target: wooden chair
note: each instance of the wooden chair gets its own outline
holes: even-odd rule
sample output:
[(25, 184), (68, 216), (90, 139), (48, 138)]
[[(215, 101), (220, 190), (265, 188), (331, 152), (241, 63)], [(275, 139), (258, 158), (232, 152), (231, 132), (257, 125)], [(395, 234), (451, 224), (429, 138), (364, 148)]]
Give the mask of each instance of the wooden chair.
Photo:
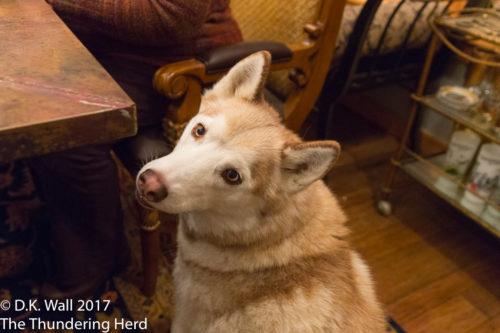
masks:
[[(271, 73), (267, 88), (282, 100), (285, 125), (297, 132), (312, 108), (319, 94), (330, 65), (341, 20), (345, 0), (292, 0), (288, 1), (272, 0), (258, 0), (254, 1), (232, 0), (231, 5), (234, 16), (241, 28), (245, 42), (213, 50), (196, 58), (165, 65), (158, 70), (153, 81), (154, 88), (167, 97), (170, 101), (165, 119), (179, 123), (186, 122), (197, 113), (200, 103), (202, 88), (220, 79), (229, 68), (244, 57), (258, 50), (267, 49), (274, 56), (271, 71), (288, 70), (285, 72)], [(271, 41), (275, 43), (260, 43), (256, 41)]]
[[(335, 44), (341, 21), (345, 0), (257, 0), (253, 1), (231, 0), (231, 7), (235, 18), (239, 24), (245, 41), (228, 46), (214, 49), (195, 58), (165, 65), (156, 72), (153, 81), (153, 87), (167, 98), (166, 114), (163, 121), (164, 136), (174, 143), (178, 137), (184, 124), (198, 112), (203, 88), (219, 79), (237, 62), (248, 55), (260, 50), (268, 50), (273, 57), (270, 76), (266, 87), (272, 93), (267, 96), (271, 104), (281, 110), (286, 126), (297, 132), (316, 102), (332, 60)], [(159, 248), (158, 212), (151, 211), (146, 213), (141, 233), (143, 257), (144, 283), (143, 291), (147, 296), (154, 293), (158, 270)]]

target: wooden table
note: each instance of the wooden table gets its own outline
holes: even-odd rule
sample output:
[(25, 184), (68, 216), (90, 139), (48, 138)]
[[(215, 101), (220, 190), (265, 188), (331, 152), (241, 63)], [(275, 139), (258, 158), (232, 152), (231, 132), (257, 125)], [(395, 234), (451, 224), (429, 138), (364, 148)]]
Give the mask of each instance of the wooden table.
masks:
[(64, 24), (44, 0), (0, 0), (0, 163), (31, 156), (97, 143), (108, 142), (133, 135), (137, 132), (136, 110), (133, 102)]

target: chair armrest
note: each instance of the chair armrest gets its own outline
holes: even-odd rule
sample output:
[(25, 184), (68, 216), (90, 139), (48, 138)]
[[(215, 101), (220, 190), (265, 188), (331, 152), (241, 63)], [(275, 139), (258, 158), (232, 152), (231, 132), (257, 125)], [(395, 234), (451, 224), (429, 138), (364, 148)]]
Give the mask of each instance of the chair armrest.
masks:
[(226, 72), (240, 60), (254, 53), (262, 50), (266, 50), (271, 53), (272, 59), (272, 63), (281, 63), (290, 61), (293, 56), (293, 51), (284, 44), (278, 42), (266, 41), (258, 41), (254, 42), (241, 42), (222, 47), (215, 48), (207, 51), (197, 56), (196, 58), (205, 64), (206, 72), (208, 74), (213, 74)]
[(203, 61), (194, 58), (165, 65), (157, 70), (153, 79), (153, 86), (155, 90), (164, 95), (170, 100), (166, 111), (164, 127), (167, 127), (166, 118), (178, 123), (184, 123), (194, 116), (199, 108), (203, 86), (217, 81), (237, 62), (248, 55), (261, 50), (269, 50), (272, 55), (271, 71), (285, 69), (294, 69), (289, 78), (300, 88), (307, 84), (310, 71), (309, 63), (312, 56), (317, 50), (317, 46), (313, 44), (286, 44), (271, 42), (244, 42), (214, 49), (205, 55), (200, 56)]
[[(153, 80), (153, 86), (155, 90), (172, 100), (178, 99), (184, 96), (195, 81), (198, 85), (202, 85), (214, 82), (221, 78), (231, 67), (243, 58), (255, 52), (262, 50), (266, 50), (270, 52), (272, 56), (271, 70), (290, 69), (299, 69), (304, 73), (308, 74), (308, 60), (315, 51), (315, 47), (308, 45), (285, 44), (274, 42), (266, 42), (245, 42), (237, 43), (227, 46), (216, 48), (199, 56), (198, 59), (190, 59), (169, 64), (163, 66), (156, 71)], [(299, 73), (297, 80), (299, 86), (303, 84)]]

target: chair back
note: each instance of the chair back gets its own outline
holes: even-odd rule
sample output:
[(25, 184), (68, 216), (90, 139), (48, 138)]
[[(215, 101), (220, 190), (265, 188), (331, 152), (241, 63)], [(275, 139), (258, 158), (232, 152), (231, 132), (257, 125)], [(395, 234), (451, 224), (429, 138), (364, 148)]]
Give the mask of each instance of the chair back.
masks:
[(231, 7), (233, 15), (240, 26), (244, 40), (249, 41), (268, 40), (281, 42), (290, 45), (307, 46), (311, 51), (301, 68), (294, 70), (278, 70), (270, 73), (267, 87), (276, 95), (284, 101), (284, 115), (286, 124), (293, 129), (298, 130), (307, 115), (313, 107), (325, 78), (331, 62), (343, 11), (345, 0), (256, 0), (252, 1), (242, 0), (231, 0)]
[(252, 1), (242, 0), (231, 0), (231, 6), (232, 14), (238, 23), (242, 32), (244, 40), (250, 41), (267, 40), (276, 41), (284, 43), (296, 43), (308, 39), (303, 27), (309, 23), (315, 23), (317, 19), (319, 6), (323, 0), (291, 0), (287, 1), (277, 0), (256, 0)]

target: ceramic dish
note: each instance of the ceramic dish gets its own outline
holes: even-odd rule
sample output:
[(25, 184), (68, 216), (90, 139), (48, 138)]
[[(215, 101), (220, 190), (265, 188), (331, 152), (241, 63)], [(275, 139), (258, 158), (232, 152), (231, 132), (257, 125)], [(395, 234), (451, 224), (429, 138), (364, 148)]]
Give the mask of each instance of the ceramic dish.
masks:
[(437, 98), (443, 105), (459, 111), (464, 111), (477, 104), (479, 100), (478, 96), (472, 92), (462, 87), (454, 86), (442, 86), (437, 94)]

